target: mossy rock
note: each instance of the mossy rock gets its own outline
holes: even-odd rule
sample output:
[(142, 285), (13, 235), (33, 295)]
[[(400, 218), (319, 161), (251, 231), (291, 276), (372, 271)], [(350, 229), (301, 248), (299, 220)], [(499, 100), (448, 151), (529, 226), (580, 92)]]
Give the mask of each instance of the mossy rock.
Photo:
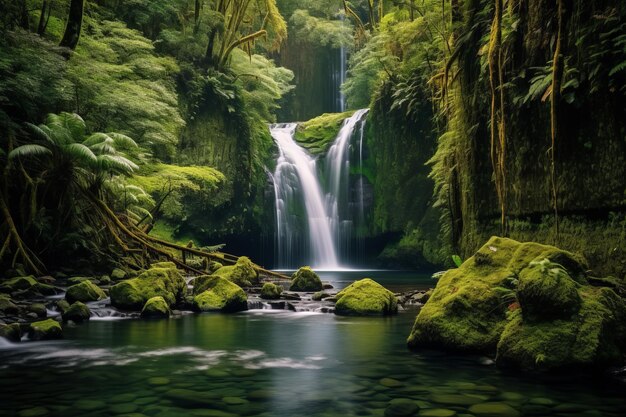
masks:
[(153, 263), (150, 265), (152, 270), (153, 267), (154, 268), (176, 269), (177, 269), (177, 267), (175, 263), (168, 261), (166, 262), (161, 262)]
[(521, 416), (521, 413), (509, 405), (505, 403), (499, 402), (487, 402), (485, 403), (477, 404), (473, 405), (469, 408), (469, 412), (477, 416), (482, 417), (517, 417)]
[(270, 282), (265, 282), (261, 290), (260, 298), (265, 299), (272, 300), (279, 299), (283, 289), (282, 287)]
[(581, 304), (575, 316), (564, 319), (544, 320), (527, 319), (523, 308), (512, 313), (498, 344), (496, 363), (500, 365), (511, 366), (530, 371), (541, 371), (572, 368), (577, 369), (595, 369), (622, 362), (626, 346), (626, 303), (609, 288), (584, 287), (580, 292)]
[(59, 300), (56, 302), (57, 310), (62, 313), (68, 310), (70, 306), (70, 304), (64, 299), (60, 300)]
[(8, 340), (14, 342), (20, 342), (22, 333), (21, 333), (21, 326), (17, 323), (10, 324), (0, 324), (0, 337), (6, 338)]
[(398, 398), (390, 401), (384, 412), (384, 417), (402, 417), (415, 416), (420, 409), (419, 405), (415, 401), (408, 399)]
[(460, 267), (447, 271), (439, 280), (431, 296), (417, 316), (413, 329), (408, 339), (408, 344), (410, 348), (429, 347), (457, 351), (494, 352), (507, 321), (507, 310), (515, 305), (516, 287), (519, 276), (527, 275), (525, 271), (532, 262), (537, 262), (547, 259), (552, 262), (561, 261), (564, 269), (570, 277), (580, 284), (585, 284), (586, 262), (582, 257), (557, 248), (532, 242), (522, 243), (506, 238), (492, 237), (475, 255), (465, 261)]
[(31, 312), (35, 313), (39, 318), (45, 318), (47, 315), (47, 309), (45, 305), (41, 303), (33, 303), (28, 306), (28, 311)]
[(169, 307), (167, 303), (162, 296), (157, 296), (148, 300), (144, 306), (141, 312), (141, 317), (146, 318), (168, 318), (171, 313)]
[(90, 308), (80, 301), (76, 301), (68, 308), (62, 313), (62, 318), (64, 322), (71, 320), (72, 321), (78, 323), (89, 320), (91, 315)]
[(0, 311), (5, 313), (6, 314), (13, 314), (18, 313), (19, 309), (16, 304), (14, 304), (12, 300), (9, 296), (2, 294), (0, 296)]
[(332, 297), (330, 296), (332, 295), (322, 291), (320, 291), (313, 294), (312, 299), (314, 301), (320, 301), (324, 299)]
[(193, 287), (193, 295), (197, 295), (209, 289), (211, 285), (213, 285), (215, 279), (219, 275), (201, 275), (196, 277), (190, 282)]
[(186, 290), (186, 282), (178, 270), (174, 268), (152, 268), (145, 271), (135, 278), (123, 281), (111, 287), (110, 292), (112, 306), (128, 310), (141, 310), (147, 301), (153, 297), (160, 296), (171, 306), (183, 300)]
[(126, 271), (123, 271), (125, 270), (118, 268), (114, 268), (116, 269), (113, 269), (110, 275), (110, 278), (115, 281), (119, 281), (124, 279), (127, 275)]
[(366, 278), (355, 282), (342, 290), (336, 295), (337, 301), (335, 307), (335, 314), (340, 315), (379, 316), (396, 314), (398, 310), (398, 304), (395, 295), (381, 285), (369, 278)]
[(207, 271), (211, 274), (215, 273), (218, 270), (223, 267), (223, 264), (219, 262), (215, 261), (209, 261), (207, 265)]
[(219, 311), (222, 312), (233, 312), (242, 311), (247, 309), (247, 296), (243, 289), (232, 282), (220, 276), (214, 276), (206, 280), (205, 284), (207, 289), (193, 298), (194, 310), (201, 312)]
[(0, 286), (0, 292), (11, 292), (19, 290), (26, 290), (38, 284), (37, 280), (32, 276), (18, 276), (20, 277), (15, 277), (1, 283)]
[(351, 117), (354, 112), (350, 111), (342, 113), (326, 113), (302, 123), (298, 124), (295, 134), (295, 139), (299, 145), (303, 147), (313, 154), (321, 154), (327, 151), (338, 134), (346, 118)]
[(56, 321), (52, 319), (46, 319), (48, 320), (34, 322), (30, 324), (29, 333), (30, 338), (34, 340), (46, 340), (59, 339), (63, 337), (63, 332), (60, 324)]
[(93, 282), (97, 281), (94, 278), (90, 277), (81, 276), (77, 276), (75, 277), (71, 277), (67, 279), (67, 284), (71, 286), (71, 285), (75, 285), (89, 280), (89, 281)]
[(106, 298), (104, 291), (90, 281), (90, 280), (86, 280), (79, 283), (68, 288), (65, 297), (67, 301), (71, 304), (77, 301), (83, 302), (97, 301)]
[(545, 259), (538, 262), (531, 262), (528, 267), (520, 272), (517, 296), (526, 320), (546, 320), (570, 317), (580, 309), (581, 301), (577, 287), (579, 286), (568, 274), (562, 266)]
[(249, 258), (244, 256), (237, 259), (236, 265), (224, 266), (215, 271), (213, 275), (218, 275), (228, 280), (241, 287), (249, 287), (258, 282), (258, 274)]
[(323, 289), (323, 285), (321, 280), (317, 274), (308, 266), (304, 266), (297, 270), (292, 276), (292, 281), (290, 286), (289, 291), (319, 291)]

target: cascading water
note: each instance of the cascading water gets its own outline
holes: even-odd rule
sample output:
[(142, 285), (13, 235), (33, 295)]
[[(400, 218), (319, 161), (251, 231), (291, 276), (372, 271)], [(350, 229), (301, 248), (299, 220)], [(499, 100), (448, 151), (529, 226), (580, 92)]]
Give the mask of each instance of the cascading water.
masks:
[(368, 109), (362, 109), (355, 112), (351, 117), (346, 119), (333, 144), (326, 155), (326, 175), (329, 181), (325, 200), (327, 212), (330, 214), (334, 243), (340, 254), (347, 256), (351, 251), (351, 244), (355, 239), (355, 227), (354, 204), (351, 200), (349, 179), (350, 173), (350, 143), (358, 126), (360, 126), (361, 137), (359, 142), (362, 142), (363, 130)]
[(363, 109), (355, 112), (351, 117), (347, 118), (324, 159), (324, 171), (325, 184), (320, 183), (315, 159), (296, 143), (294, 136), (297, 124), (279, 124), (270, 126), (271, 134), (278, 146), (280, 152), (273, 178), (275, 197), (276, 223), (277, 265), (281, 268), (291, 268), (310, 263), (316, 269), (341, 269), (340, 259), (347, 259), (351, 253), (352, 242), (356, 240), (356, 223), (364, 218), (363, 180), (361, 178), (356, 192), (350, 192), (350, 142), (358, 140), (359, 167), (362, 168), (364, 127), (368, 110)]
[[(270, 125), (271, 134), (279, 149), (280, 154), (273, 177), (275, 194), (277, 250), (278, 266), (283, 267), (293, 267), (295, 262), (305, 261), (318, 269), (337, 269), (339, 265), (331, 230), (330, 220), (325, 209), (322, 190), (318, 180), (315, 160), (293, 140), (297, 124)], [(308, 230), (304, 230), (299, 214), (304, 215), (307, 219)], [(308, 235), (308, 240), (302, 238)]]

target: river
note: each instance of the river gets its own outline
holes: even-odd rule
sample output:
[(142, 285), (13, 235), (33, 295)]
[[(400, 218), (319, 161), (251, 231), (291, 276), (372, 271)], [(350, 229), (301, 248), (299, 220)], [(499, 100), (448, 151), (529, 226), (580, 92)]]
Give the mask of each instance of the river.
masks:
[[(404, 344), (418, 310), (410, 308), (388, 318), (339, 317), (334, 314), (280, 310), (252, 310), (236, 314), (189, 314), (167, 320), (93, 320), (85, 324), (65, 328), (65, 339), (57, 342), (27, 342), (0, 349), (0, 416), (33, 416), (94, 417), (98, 416), (157, 417), (190, 416), (222, 417), (237, 416), (379, 416), (387, 415), (460, 416), (476, 415), (507, 416), (623, 416), (626, 411), (626, 398), (623, 385), (610, 378), (567, 377), (531, 378), (497, 370), (488, 357), (453, 356), (432, 352), (409, 352)], [(369, 272), (321, 272), (322, 277), (339, 288), (360, 277), (371, 276), (395, 291), (434, 285), (427, 274), (373, 271)], [(414, 414), (396, 414), (412, 408)]]

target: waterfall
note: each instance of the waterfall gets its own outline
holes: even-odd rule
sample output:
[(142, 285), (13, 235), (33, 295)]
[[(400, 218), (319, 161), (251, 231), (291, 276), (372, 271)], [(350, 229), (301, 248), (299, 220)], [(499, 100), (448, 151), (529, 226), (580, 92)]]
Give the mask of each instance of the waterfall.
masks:
[(350, 143), (358, 126), (360, 125), (360, 146), (362, 146), (363, 131), (368, 109), (361, 109), (345, 120), (343, 125), (326, 156), (326, 176), (328, 180), (327, 194), (325, 199), (326, 207), (331, 219), (331, 228), (336, 249), (345, 257), (351, 253), (351, 244), (356, 238), (355, 228), (354, 203), (351, 198), (349, 178), (350, 172)]
[[(278, 265), (282, 267), (294, 267), (293, 262), (302, 262), (303, 259), (314, 267), (320, 269), (337, 269), (339, 265), (331, 228), (331, 223), (325, 208), (322, 190), (317, 175), (316, 161), (294, 141), (294, 135), (297, 124), (270, 125), (271, 134), (277, 144), (280, 153), (273, 177), (275, 194), (276, 226)], [(308, 230), (303, 230), (298, 214), (306, 215)], [(308, 235), (308, 241), (302, 238)]]
[[(275, 170), (272, 176), (274, 185), (276, 226), (275, 230), (276, 242), (276, 265), (281, 268), (292, 268), (310, 263), (316, 269), (341, 269), (340, 259), (347, 259), (354, 254), (353, 241), (358, 243), (356, 226), (364, 222), (364, 181), (361, 177), (356, 184), (350, 184), (350, 160), (351, 154), (359, 159), (359, 168), (362, 172), (364, 131), (368, 109), (357, 110), (351, 117), (344, 120), (343, 124), (327, 153), (322, 159), (323, 165), (318, 176), (317, 161), (304, 149), (297, 144), (294, 138), (297, 123), (270, 125), (270, 131), (279, 149), (279, 156)], [(355, 146), (359, 148), (351, 152), (350, 143)], [(320, 176), (325, 180), (321, 183)]]

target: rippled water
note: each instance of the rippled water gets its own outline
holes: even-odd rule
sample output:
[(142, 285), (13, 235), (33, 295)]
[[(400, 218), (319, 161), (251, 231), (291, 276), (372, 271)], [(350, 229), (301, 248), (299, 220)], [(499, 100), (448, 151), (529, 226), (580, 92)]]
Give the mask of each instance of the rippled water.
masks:
[[(494, 415), (621, 416), (626, 414), (626, 399), (622, 386), (613, 379), (556, 378), (540, 381), (499, 372), (487, 358), (446, 356), (432, 353), (413, 353), (406, 350), (405, 341), (417, 311), (407, 310), (392, 318), (346, 318), (328, 314), (265, 310), (254, 310), (234, 315), (209, 314), (184, 316), (176, 319), (148, 321), (138, 320), (96, 321), (65, 329), (65, 341), (23, 344), (19, 349), (0, 349), (0, 415), (17, 416), (160, 416), (382, 416), (387, 408), (399, 399), (408, 399), (422, 409), (415, 415)], [(389, 286), (406, 286), (400, 276), (387, 276)], [(496, 414), (484, 414), (485, 410), (501, 410)]]

